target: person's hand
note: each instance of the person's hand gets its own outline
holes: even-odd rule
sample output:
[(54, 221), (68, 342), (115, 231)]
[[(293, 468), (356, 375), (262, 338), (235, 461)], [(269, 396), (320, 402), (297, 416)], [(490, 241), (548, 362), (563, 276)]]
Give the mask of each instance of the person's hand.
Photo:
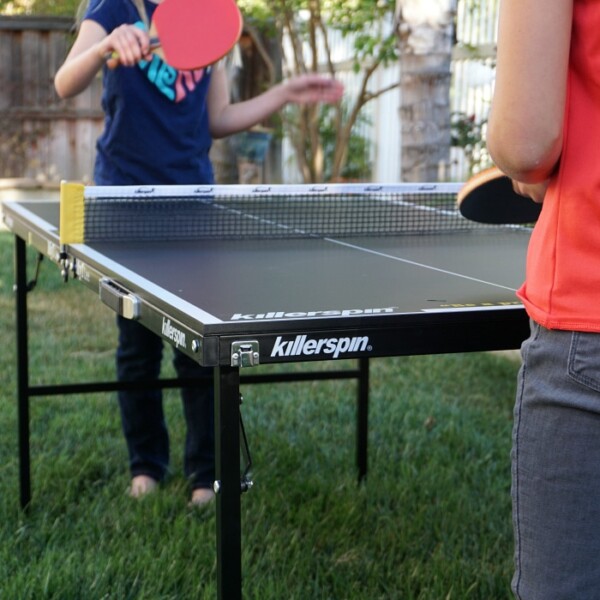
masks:
[(100, 42), (99, 52), (102, 57), (109, 56), (115, 53), (118, 57), (118, 64), (125, 66), (133, 66), (148, 55), (150, 51), (150, 40), (147, 32), (136, 25), (125, 24), (116, 28)]
[(291, 78), (284, 84), (288, 102), (299, 104), (312, 104), (321, 102), (331, 104), (339, 102), (343, 96), (344, 90), (343, 84), (335, 79), (317, 74), (306, 74)]
[(528, 184), (513, 180), (513, 188), (516, 193), (525, 197), (527, 197), (538, 203), (542, 203), (549, 184), (549, 180), (546, 180), (540, 183)]

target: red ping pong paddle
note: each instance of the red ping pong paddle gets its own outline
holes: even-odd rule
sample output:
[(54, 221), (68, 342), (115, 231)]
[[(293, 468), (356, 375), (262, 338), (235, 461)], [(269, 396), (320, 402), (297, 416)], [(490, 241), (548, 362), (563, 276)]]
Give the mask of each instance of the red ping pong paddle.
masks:
[(512, 180), (501, 172), (497, 167), (493, 167), (477, 174), (470, 179), (459, 192), (457, 200), (460, 213), (466, 218), (478, 222), (492, 224), (521, 224), (532, 223), (538, 220), (542, 205), (529, 198), (516, 193), (513, 188)]
[[(243, 21), (241, 14), (235, 0), (164, 0), (155, 9), (149, 31), (151, 47), (167, 64), (178, 70), (194, 70), (213, 64), (225, 56), (237, 42), (241, 34)], [(107, 62), (110, 69), (118, 66), (118, 55), (111, 55)]]

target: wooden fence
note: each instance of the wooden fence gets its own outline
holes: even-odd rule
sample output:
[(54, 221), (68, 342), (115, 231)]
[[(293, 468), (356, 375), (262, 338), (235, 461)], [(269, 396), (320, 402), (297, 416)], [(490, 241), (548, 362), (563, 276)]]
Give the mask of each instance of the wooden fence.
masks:
[(53, 17), (25, 17), (0, 17), (0, 179), (16, 178), (42, 183), (46, 181), (54, 182), (64, 179), (91, 180), (95, 142), (102, 125), (102, 113), (100, 105), (101, 81), (97, 80), (83, 93), (73, 100), (63, 101), (55, 93), (53, 83), (54, 74), (67, 55), (73, 20)]

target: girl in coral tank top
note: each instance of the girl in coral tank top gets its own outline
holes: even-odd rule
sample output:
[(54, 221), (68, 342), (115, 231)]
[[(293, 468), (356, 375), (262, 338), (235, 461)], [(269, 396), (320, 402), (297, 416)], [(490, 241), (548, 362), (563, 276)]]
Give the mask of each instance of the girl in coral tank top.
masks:
[(489, 124), (488, 146), (495, 163), (513, 179), (515, 190), (544, 204), (533, 234), (527, 256), (526, 279), (518, 293), (531, 317), (531, 337), (523, 344), (514, 421), (512, 460), (512, 487), (515, 552), (514, 594), (521, 600), (590, 600), (600, 598), (600, 355), (600, 101), (600, 0), (501, 0), (496, 87)]

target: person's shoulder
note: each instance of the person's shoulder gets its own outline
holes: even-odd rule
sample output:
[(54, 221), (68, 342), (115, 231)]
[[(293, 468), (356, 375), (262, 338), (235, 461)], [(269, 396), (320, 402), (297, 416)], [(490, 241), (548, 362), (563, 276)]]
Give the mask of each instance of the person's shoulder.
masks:
[(84, 14), (83, 18), (97, 22), (108, 32), (125, 23), (133, 23), (140, 19), (133, 3), (129, 0), (90, 0), (88, 7)]

